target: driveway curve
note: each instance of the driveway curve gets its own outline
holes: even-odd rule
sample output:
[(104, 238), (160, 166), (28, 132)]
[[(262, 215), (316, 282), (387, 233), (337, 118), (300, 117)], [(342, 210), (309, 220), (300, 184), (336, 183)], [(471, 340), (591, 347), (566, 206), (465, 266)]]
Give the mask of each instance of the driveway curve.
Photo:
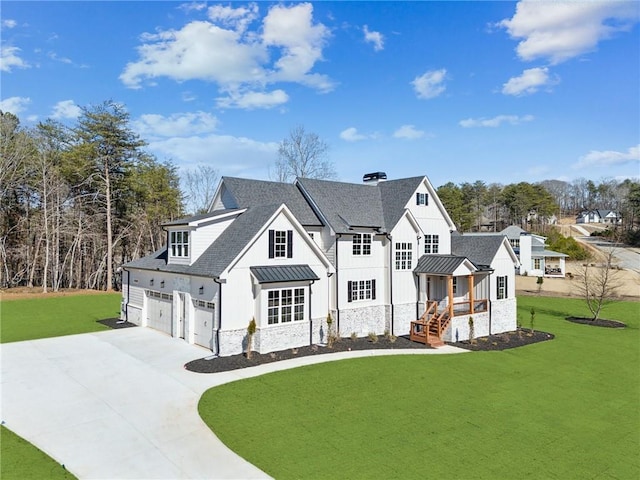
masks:
[[(292, 367), (351, 357), (404, 353), (400, 351), (345, 352), (284, 361), (236, 371), (209, 375), (190, 372), (182, 367), (188, 361), (206, 356), (208, 351), (146, 328), (130, 328), (118, 330), (5, 344), (0, 345), (1, 373), (1, 419), (8, 428), (40, 448), (81, 479), (187, 479), (196, 478), (219, 479), (241, 479), (270, 478), (267, 474), (232, 452), (215, 436), (198, 415), (197, 404), (203, 392), (213, 386)], [(452, 353), (464, 350), (446, 347), (429, 353)]]

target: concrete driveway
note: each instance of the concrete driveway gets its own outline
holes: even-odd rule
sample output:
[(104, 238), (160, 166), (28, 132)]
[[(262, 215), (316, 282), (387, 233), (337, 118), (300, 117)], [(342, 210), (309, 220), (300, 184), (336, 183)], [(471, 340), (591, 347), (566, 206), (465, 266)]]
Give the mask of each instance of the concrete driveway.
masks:
[(269, 478), (266, 474), (231, 451), (211, 432), (198, 415), (197, 404), (203, 392), (213, 386), (299, 366), (356, 357), (409, 354), (441, 354), (462, 353), (467, 351), (450, 346), (434, 350), (379, 350), (344, 352), (305, 357), (217, 374), (196, 374), (182, 368), (189, 361), (206, 356), (209, 351), (147, 328), (129, 328), (109, 331), (0, 345), (1, 375), (1, 419), (8, 428), (40, 448), (81, 479), (240, 479)]
[(210, 386), (232, 380), (231, 375), (200, 375), (182, 369), (186, 362), (206, 355), (208, 351), (146, 328), (129, 328), (103, 332), (5, 344), (0, 346), (1, 370), (1, 416), (6, 426), (64, 464), (66, 468), (80, 478), (137, 479), (220, 478), (269, 478), (266, 474), (235, 454), (222, 444), (198, 416), (197, 406), (200, 396)]

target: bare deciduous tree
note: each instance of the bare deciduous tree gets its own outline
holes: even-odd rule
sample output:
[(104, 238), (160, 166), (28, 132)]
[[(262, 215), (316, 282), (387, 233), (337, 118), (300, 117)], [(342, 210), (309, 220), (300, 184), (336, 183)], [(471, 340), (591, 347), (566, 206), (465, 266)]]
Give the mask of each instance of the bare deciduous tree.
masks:
[(183, 181), (186, 207), (188, 212), (193, 214), (206, 213), (209, 208), (214, 196), (218, 181), (218, 171), (212, 167), (207, 165), (200, 165), (195, 169), (186, 171), (183, 177)]
[(620, 281), (618, 277), (618, 270), (615, 264), (615, 243), (604, 252), (601, 264), (584, 264), (582, 268), (575, 277), (577, 292), (585, 301), (594, 321), (599, 319), (602, 309), (608, 304), (614, 301), (618, 298), (617, 290), (620, 285)]
[(298, 177), (318, 179), (334, 179), (337, 175), (334, 165), (327, 157), (330, 146), (315, 133), (306, 133), (304, 126), (297, 126), (290, 131), (289, 136), (280, 143), (278, 151), (278, 158), (275, 163), (274, 170), (271, 175), (274, 180), (282, 182), (289, 182)]

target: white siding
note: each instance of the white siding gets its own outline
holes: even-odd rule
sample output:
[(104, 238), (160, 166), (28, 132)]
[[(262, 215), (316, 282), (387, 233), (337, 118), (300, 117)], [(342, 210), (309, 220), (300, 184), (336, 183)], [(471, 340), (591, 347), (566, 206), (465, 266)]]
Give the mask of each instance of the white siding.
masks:
[(195, 262), (204, 252), (233, 221), (238, 216), (232, 216), (221, 219), (214, 219), (213, 222), (200, 226), (195, 230), (191, 232), (191, 263)]
[[(393, 304), (405, 304), (417, 301), (417, 279), (413, 271), (421, 255), (420, 246), (418, 239), (418, 234), (405, 215), (398, 223), (392, 232), (391, 237), (391, 244), (392, 250), (390, 267), (393, 273)], [(396, 243), (412, 243), (412, 263), (410, 270), (395, 270)]]
[[(426, 182), (423, 182), (409, 200), (405, 207), (412, 212), (424, 234), (438, 235), (440, 241), (439, 254), (451, 254), (450, 227), (442, 213), (438, 207), (437, 197), (435, 192), (428, 188)], [(429, 195), (429, 205), (416, 205), (416, 193), (423, 193)]]

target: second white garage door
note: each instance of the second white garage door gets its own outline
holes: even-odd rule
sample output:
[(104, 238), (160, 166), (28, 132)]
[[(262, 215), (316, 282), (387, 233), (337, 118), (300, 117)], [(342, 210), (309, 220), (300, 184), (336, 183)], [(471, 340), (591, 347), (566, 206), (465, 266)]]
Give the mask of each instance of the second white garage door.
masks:
[(207, 302), (200, 300), (194, 300), (194, 309), (195, 313), (194, 322), (194, 343), (201, 346), (208, 348), (215, 351), (214, 338), (215, 304), (211, 302)]
[(170, 335), (172, 334), (172, 309), (173, 297), (172, 295), (153, 291), (147, 291), (147, 326), (161, 331)]

